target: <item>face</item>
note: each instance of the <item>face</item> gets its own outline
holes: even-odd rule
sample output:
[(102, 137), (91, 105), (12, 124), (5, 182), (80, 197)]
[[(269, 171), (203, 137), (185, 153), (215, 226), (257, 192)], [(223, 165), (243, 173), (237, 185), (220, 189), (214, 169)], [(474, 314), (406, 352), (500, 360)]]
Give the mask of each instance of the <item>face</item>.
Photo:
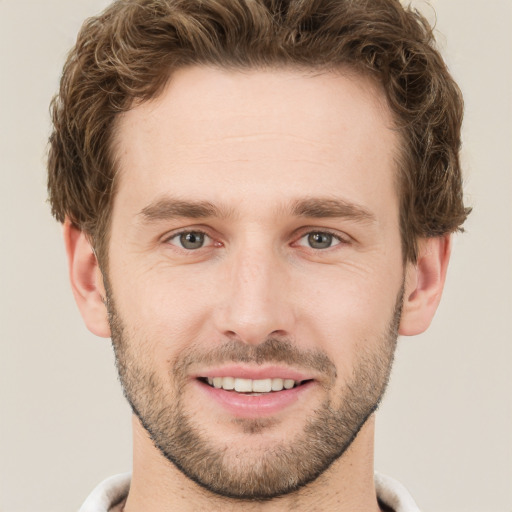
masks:
[(342, 456), (381, 399), (388, 378), (396, 341), (404, 281), (395, 182), (397, 137), (381, 91), (368, 80), (353, 74), (322, 74), (309, 77), (297, 71), (263, 71), (233, 72), (193, 67), (176, 72), (160, 98), (136, 107), (119, 119), (116, 147), (120, 172), (112, 216), (107, 290), (112, 336), (120, 375), (128, 401), (162, 454), (192, 480), (223, 496), (265, 499), (290, 492), (314, 480)]

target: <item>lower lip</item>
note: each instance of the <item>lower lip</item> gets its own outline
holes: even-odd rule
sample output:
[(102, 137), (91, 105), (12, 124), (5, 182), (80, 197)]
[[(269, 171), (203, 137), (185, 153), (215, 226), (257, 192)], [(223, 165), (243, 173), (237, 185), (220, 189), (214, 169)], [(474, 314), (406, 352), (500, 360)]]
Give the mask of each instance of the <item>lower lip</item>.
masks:
[(209, 399), (214, 400), (222, 406), (227, 412), (235, 417), (244, 418), (258, 418), (273, 415), (292, 405), (303, 397), (314, 385), (314, 381), (309, 381), (292, 389), (258, 395), (251, 395), (215, 388), (197, 379), (196, 383)]

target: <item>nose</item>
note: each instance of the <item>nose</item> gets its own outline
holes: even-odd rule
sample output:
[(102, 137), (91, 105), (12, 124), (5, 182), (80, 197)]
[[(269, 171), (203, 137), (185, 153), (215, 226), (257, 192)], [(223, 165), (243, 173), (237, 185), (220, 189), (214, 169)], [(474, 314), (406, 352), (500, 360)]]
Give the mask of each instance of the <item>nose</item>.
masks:
[(290, 273), (285, 260), (269, 248), (246, 247), (236, 251), (224, 262), (225, 267), (219, 282), (219, 295), (222, 299), (215, 312), (216, 327), (223, 336), (253, 345), (260, 344), (272, 336), (291, 336), (295, 320), (292, 296)]

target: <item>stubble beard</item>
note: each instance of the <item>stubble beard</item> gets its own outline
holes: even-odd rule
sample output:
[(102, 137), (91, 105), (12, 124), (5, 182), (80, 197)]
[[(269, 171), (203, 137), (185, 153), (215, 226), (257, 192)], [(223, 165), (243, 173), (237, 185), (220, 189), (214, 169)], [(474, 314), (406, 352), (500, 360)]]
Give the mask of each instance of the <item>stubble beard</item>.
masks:
[[(170, 376), (173, 381), (171, 388), (154, 370), (149, 358), (129, 336), (115, 307), (112, 294), (106, 289), (112, 338), (118, 372), (126, 399), (161, 454), (184, 474), (205, 489), (223, 497), (245, 500), (267, 500), (296, 491), (315, 480), (344, 454), (370, 416), (377, 408), (384, 394), (388, 382), (397, 341), (403, 296), (403, 286), (391, 319), (372, 352), (361, 344), (352, 373), (335, 393), (336, 366), (324, 353), (299, 351), (288, 339), (272, 338), (259, 345), (252, 346), (230, 341), (220, 348), (207, 353), (191, 352), (176, 360)], [(208, 439), (208, 425), (198, 426), (187, 411), (184, 396), (178, 391), (184, 389), (187, 367), (199, 360), (203, 362), (251, 362), (259, 365), (265, 362), (287, 362), (324, 372), (330, 382), (326, 389), (333, 398), (326, 398), (306, 420), (303, 430), (293, 438), (265, 450), (252, 450), (249, 441), (244, 449), (234, 448), (228, 439), (223, 446), (216, 445)], [(239, 420), (241, 431), (256, 437), (273, 426), (272, 419)]]

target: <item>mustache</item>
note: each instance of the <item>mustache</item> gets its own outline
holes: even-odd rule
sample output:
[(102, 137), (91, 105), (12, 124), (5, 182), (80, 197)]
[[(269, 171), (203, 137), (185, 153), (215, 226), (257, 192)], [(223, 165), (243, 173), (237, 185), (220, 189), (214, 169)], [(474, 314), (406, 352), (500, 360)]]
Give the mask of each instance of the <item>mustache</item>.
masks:
[(270, 337), (262, 343), (255, 345), (249, 345), (239, 341), (231, 340), (220, 346), (212, 348), (206, 351), (202, 350), (192, 349), (175, 361), (174, 369), (176, 374), (186, 375), (190, 367), (198, 365), (205, 366), (221, 365), (227, 363), (246, 363), (260, 365), (271, 363), (284, 363), (305, 370), (313, 370), (327, 376), (333, 381), (337, 375), (336, 367), (332, 360), (323, 352), (316, 350), (301, 350), (288, 340), (275, 337)]

